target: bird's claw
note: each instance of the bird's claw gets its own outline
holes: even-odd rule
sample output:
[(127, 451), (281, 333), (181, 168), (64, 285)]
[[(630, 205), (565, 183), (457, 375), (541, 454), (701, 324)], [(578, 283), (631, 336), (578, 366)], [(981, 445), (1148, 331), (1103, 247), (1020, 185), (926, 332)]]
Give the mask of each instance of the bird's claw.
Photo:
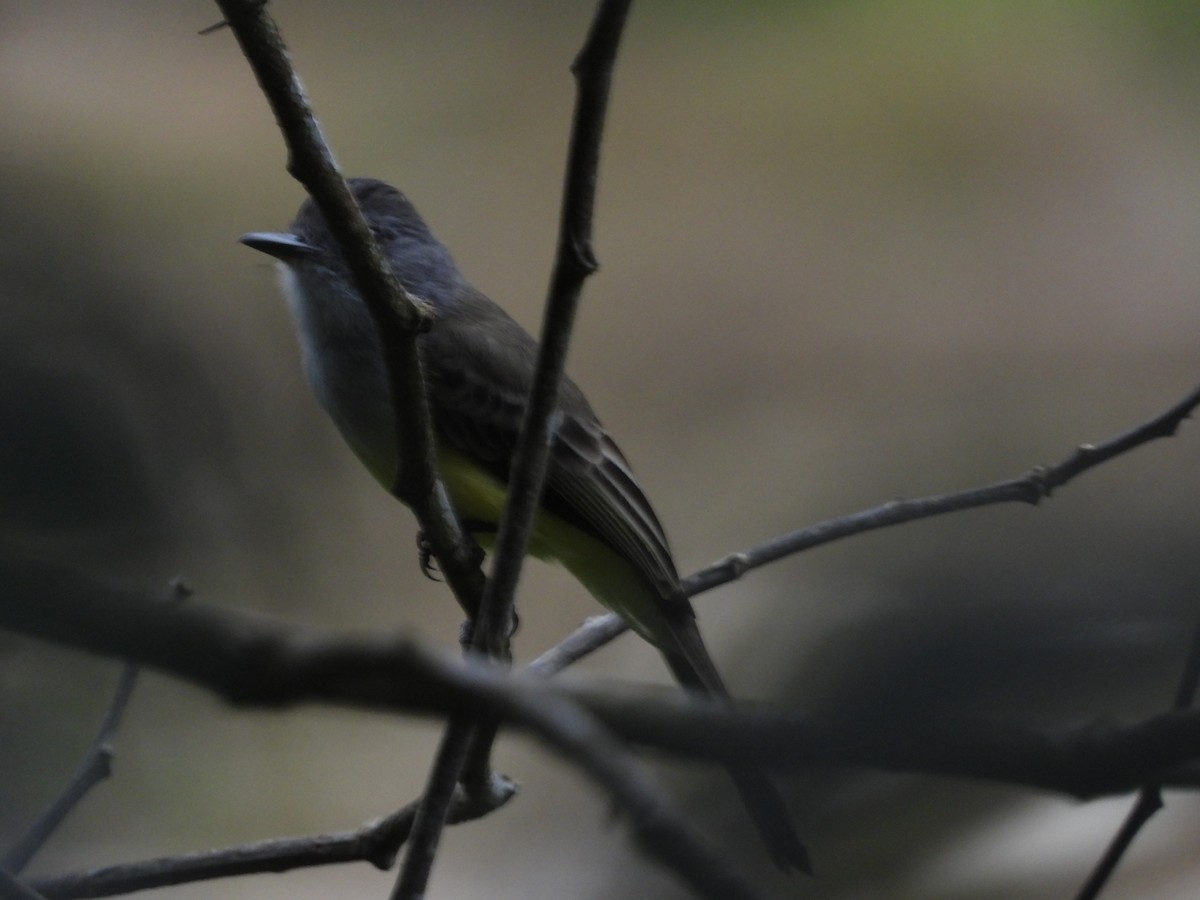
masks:
[(418, 554), (418, 561), (421, 572), (430, 580), (437, 582), (443, 581), (437, 574), (438, 569), (432, 546), (423, 531), (418, 531), (416, 539)]

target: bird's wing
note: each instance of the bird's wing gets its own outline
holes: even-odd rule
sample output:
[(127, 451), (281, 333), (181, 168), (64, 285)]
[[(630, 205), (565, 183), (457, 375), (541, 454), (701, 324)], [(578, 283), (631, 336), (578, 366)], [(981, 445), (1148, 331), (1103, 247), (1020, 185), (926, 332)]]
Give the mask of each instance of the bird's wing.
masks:
[[(499, 481), (507, 483), (538, 350), (531, 336), (490, 300), (476, 294), (472, 302), (448, 313), (421, 339), (434, 424), (448, 444), (476, 461)], [(599, 539), (633, 565), (665, 599), (679, 594), (678, 577), (663, 529), (619, 448), (604, 429), (578, 387), (566, 379), (561, 390), (559, 408), (561, 419), (552, 447), (543, 504), (547, 510)]]
[[(632, 564), (666, 599), (679, 592), (679, 579), (663, 529), (620, 449), (588, 407), (586, 416), (574, 411), (565, 411), (552, 449), (552, 460), (547, 479), (547, 507), (571, 521), (582, 521), (584, 530), (599, 538)], [(570, 511), (572, 518), (558, 511), (561, 506)]]

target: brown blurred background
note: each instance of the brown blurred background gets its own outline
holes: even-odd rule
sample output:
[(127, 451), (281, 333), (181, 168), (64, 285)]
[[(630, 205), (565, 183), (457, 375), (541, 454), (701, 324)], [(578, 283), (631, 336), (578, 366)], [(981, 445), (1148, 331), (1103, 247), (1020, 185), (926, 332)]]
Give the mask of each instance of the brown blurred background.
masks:
[[(588, 285), (570, 366), (638, 468), (687, 571), (785, 530), (897, 497), (947, 491), (1007, 477), (1155, 415), (1200, 381), (1200, 10), (1184, 2), (647, 3), (636, 6), (620, 58), (601, 173), (596, 242), (603, 269)], [(269, 112), (229, 32), (196, 36), (220, 17), (210, 2), (46, 3), (6, 0), (0, 25), (0, 535), (9, 545), (153, 592), (182, 572), (203, 600), (343, 630), (412, 633), (452, 650), (459, 622), (445, 588), (418, 575), (411, 517), (362, 472), (308, 393), (272, 268), (235, 241), (243, 231), (284, 228), (302, 198)], [(1096, 471), (1039, 508), (992, 508), (866, 536), (777, 564), (697, 601), (703, 627), (738, 694), (867, 715), (963, 711), (1046, 723), (1149, 714), (1168, 704), (1200, 596), (1197, 432), (1193, 427)], [(592, 11), (584, 2), (327, 4), (279, 0), (272, 4), (335, 152), (348, 173), (380, 176), (404, 186), (473, 281), (534, 329), (545, 293), (573, 89), (567, 71)], [(119, 740), (115, 779), (95, 791), (34, 865), (43, 873), (278, 836), (352, 827), (418, 794), (438, 733), (437, 725), (319, 709), (274, 715), (230, 710), (198, 690), (147, 675)], [(1079, 804), (1002, 787), (854, 772), (817, 772), (785, 781), (822, 877), (791, 883), (770, 872), (724, 779), (701, 769), (661, 765), (664, 778), (706, 830), (737, 847), (744, 865), (778, 888), (816, 897), (979, 898), (1069, 896), (1103, 848), (1127, 801)], [(525, 785), (508, 811), (450, 832), (432, 898), (681, 896), (676, 884), (635, 856), (602, 796), (572, 770), (524, 739), (503, 741), (499, 766)], [(0, 840), (10, 840), (60, 787), (99, 721), (118, 668), (113, 664), (0, 634)], [(1192, 898), (1200, 881), (1196, 800), (1171, 794), (1105, 897)], [(172, 898), (384, 896), (393, 877), (362, 865), (177, 888)], [(533, 564), (524, 583), (519, 656), (530, 659), (596, 608), (564, 574)], [(653, 650), (627, 637), (580, 668), (608, 679), (667, 680)]]

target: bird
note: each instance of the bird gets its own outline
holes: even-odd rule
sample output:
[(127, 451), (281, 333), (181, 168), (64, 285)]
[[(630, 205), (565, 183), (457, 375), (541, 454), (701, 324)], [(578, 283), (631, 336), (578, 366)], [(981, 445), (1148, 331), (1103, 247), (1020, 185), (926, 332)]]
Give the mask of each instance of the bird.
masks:
[[(416, 340), (425, 378), (440, 474), (462, 523), (485, 548), (494, 540), (537, 358), (537, 342), (520, 324), (463, 276), (450, 253), (399, 189), (375, 178), (351, 178), (347, 185), (400, 284), (427, 307), (431, 322)], [(698, 630), (695, 611), (683, 588), (664, 530), (629, 463), (579, 387), (564, 377), (556, 403), (556, 420), (543, 495), (530, 536), (529, 554), (561, 564), (603, 605), (623, 617), (632, 629), (656, 648), (683, 689), (726, 702), (730, 695)], [(256, 232), (242, 235), (241, 243), (275, 258), (298, 334), (304, 371), (316, 397), (365, 467), (390, 492), (397, 466), (394, 406), (377, 329), (316, 204), (308, 197), (287, 232)], [(779, 868), (812, 873), (808, 855), (777, 787), (760, 770), (737, 764), (729, 772), (768, 851)]]

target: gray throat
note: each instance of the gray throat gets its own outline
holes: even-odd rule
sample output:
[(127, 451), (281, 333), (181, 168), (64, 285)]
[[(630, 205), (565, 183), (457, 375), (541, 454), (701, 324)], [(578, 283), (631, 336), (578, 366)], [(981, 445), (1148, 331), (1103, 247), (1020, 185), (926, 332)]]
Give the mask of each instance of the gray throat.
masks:
[(280, 264), (281, 285), (292, 311), (300, 341), (304, 371), (315, 395), (354, 452), (384, 486), (390, 488), (396, 464), (395, 431), (390, 394), (375, 326), (362, 298), (340, 278), (328, 272)]

